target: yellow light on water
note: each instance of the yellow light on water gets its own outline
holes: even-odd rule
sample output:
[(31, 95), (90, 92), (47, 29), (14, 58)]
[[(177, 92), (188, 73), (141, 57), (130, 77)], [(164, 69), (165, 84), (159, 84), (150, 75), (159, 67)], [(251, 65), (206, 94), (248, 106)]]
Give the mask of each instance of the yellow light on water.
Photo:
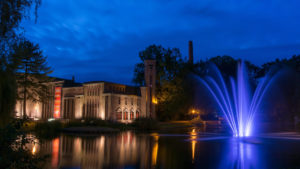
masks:
[(155, 143), (152, 150), (152, 164), (153, 166), (156, 165), (157, 161), (158, 149), (159, 145), (158, 144), (159, 136), (156, 134), (152, 135), (154, 136)]
[(35, 155), (36, 151), (36, 145), (34, 145), (32, 149), (32, 154)]
[(195, 153), (195, 149), (197, 141), (196, 142), (197, 137), (197, 133), (194, 128), (190, 133), (191, 142), (192, 148), (192, 160), (194, 163)]

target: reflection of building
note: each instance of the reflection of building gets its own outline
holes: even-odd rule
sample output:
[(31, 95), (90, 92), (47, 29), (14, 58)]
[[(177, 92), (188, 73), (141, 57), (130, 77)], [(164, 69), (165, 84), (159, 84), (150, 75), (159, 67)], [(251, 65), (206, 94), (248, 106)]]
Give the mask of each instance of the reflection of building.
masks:
[[(122, 122), (130, 122), (130, 121), (140, 117), (150, 117), (155, 118), (155, 105), (156, 101), (155, 94), (155, 82), (156, 77), (155, 60), (145, 60), (145, 87), (136, 87), (125, 85), (101, 81), (96, 81), (84, 83), (75, 83), (74, 80), (56, 79), (48, 83), (48, 89), (51, 97), (44, 102), (35, 102), (27, 100), (26, 113), (28, 117), (38, 119), (58, 118), (67, 119), (96, 118), (106, 120), (116, 120)], [(23, 110), (22, 101), (18, 101), (16, 107), (16, 116), (21, 118)]]
[(157, 147), (158, 145), (157, 139), (156, 142), (153, 138), (146, 135), (140, 135), (138, 136), (131, 132), (125, 132), (115, 135), (103, 135), (95, 137), (76, 137), (61, 135), (60, 137), (56, 138), (51, 141), (47, 141), (43, 142), (37, 152), (43, 155), (52, 155), (48, 162), (45, 164), (44, 168), (69, 168), (71, 167), (76, 168), (80, 167), (81, 168), (126, 168), (126, 166), (136, 166), (136, 168), (151, 168), (151, 156), (153, 159), (153, 153), (156, 153), (157, 157), (157, 150), (154, 152), (155, 147), (152, 146), (154, 140)]

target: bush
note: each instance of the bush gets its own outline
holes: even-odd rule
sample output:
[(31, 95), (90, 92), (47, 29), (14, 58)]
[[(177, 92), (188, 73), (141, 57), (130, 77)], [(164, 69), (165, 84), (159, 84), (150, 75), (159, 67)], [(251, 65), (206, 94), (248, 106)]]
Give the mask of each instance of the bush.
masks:
[(35, 129), (37, 122), (33, 121), (32, 121), (27, 120), (23, 122), (22, 129), (24, 129), (26, 131), (31, 131)]
[(46, 156), (34, 156), (31, 152), (26, 145), (33, 142), (35, 140), (31, 139), (33, 138), (27, 137), (27, 133), (24, 132), (21, 127), (24, 125), (22, 120), (16, 120), (11, 123), (7, 125), (3, 128), (0, 128), (0, 163), (0, 168), (16, 168), (42, 168), (43, 163), (46, 162)]
[(57, 120), (49, 122), (38, 122), (35, 126), (35, 131), (39, 134), (43, 134), (41, 135), (46, 134), (46, 135), (49, 134), (54, 134), (61, 130), (63, 127), (63, 125), (61, 121)]
[(109, 122), (104, 120), (98, 119), (74, 119), (76, 120), (71, 120), (66, 123), (65, 127), (78, 127), (93, 126), (108, 126), (109, 124)]
[(149, 118), (138, 118), (140, 119), (136, 119), (132, 124), (133, 127), (138, 130), (148, 131), (158, 129), (158, 122), (156, 120)]

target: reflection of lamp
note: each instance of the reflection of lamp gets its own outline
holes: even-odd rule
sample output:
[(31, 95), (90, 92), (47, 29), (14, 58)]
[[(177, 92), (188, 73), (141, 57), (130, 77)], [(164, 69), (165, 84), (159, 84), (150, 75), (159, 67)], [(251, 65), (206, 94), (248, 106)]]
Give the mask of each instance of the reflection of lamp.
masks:
[(155, 141), (152, 151), (152, 164), (153, 166), (156, 165), (157, 160), (158, 148), (158, 143), (159, 137), (156, 133), (154, 136)]
[(36, 151), (36, 145), (34, 145), (32, 149), (32, 155), (35, 155)]
[(194, 128), (190, 133), (191, 138), (192, 150), (192, 160), (194, 163), (195, 153), (195, 148), (197, 141), (196, 142), (197, 136), (197, 131), (196, 133)]

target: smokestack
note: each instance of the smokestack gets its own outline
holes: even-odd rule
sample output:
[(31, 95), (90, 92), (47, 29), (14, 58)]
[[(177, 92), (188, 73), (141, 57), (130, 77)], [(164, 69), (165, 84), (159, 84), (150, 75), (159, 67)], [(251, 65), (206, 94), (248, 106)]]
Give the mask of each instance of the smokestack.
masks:
[(189, 41), (189, 63), (192, 63), (193, 65), (193, 42), (191, 41)]

